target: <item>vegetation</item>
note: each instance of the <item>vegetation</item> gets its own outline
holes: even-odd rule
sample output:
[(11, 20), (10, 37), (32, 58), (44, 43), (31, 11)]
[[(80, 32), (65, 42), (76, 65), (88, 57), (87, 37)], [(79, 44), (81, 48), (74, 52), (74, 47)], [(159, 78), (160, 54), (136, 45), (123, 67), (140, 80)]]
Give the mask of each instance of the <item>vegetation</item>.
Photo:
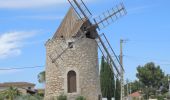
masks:
[(101, 64), (100, 79), (101, 86), (101, 90), (103, 97), (105, 97), (109, 100), (111, 100), (112, 96), (113, 98), (114, 96), (115, 85), (114, 74), (110, 67), (112, 67), (110, 64), (110, 62), (106, 62), (104, 59), (104, 57), (102, 57)]
[(63, 94), (62, 94), (56, 98), (58, 99), (56, 100), (67, 100), (67, 96)]
[(140, 81), (146, 86), (150, 87), (159, 88), (161, 85), (161, 80), (165, 77), (163, 72), (160, 68), (160, 66), (155, 66), (155, 64), (153, 63), (148, 63), (144, 66), (138, 66), (137, 71), (138, 71), (137, 76)]
[(9, 87), (8, 89), (1, 92), (0, 93), (0, 100), (43, 100), (43, 97), (38, 94), (33, 95), (27, 94), (28, 95), (23, 95), (18, 89), (13, 87)]
[(0, 100), (4, 100), (5, 98), (3, 92), (0, 92)]
[(14, 100), (43, 100), (43, 97), (42, 97), (38, 95), (28, 95), (30, 94), (26, 95), (19, 96)]
[(13, 87), (9, 87), (8, 89), (1, 92), (1, 96), (3, 96), (0, 98), (4, 98), (8, 100), (14, 100), (17, 96), (21, 95), (21, 94), (18, 89)]
[[(156, 66), (155, 64), (151, 62), (152, 63), (148, 63), (143, 66), (138, 66), (137, 69), (137, 73), (136, 75), (139, 80), (136, 80), (133, 82), (128, 83), (129, 89), (129, 91), (131, 86), (131, 93), (138, 91), (139, 91), (144, 94), (145, 99), (150, 98), (156, 98), (159, 100), (164, 100), (164, 98), (168, 98), (168, 100), (170, 99), (170, 95), (168, 95), (168, 87), (169, 89), (168, 82), (168, 75), (165, 75), (160, 67), (161, 66)], [(115, 85), (114, 74), (110, 68), (111, 67), (108, 61), (107, 63), (102, 56), (101, 65), (100, 75), (101, 89), (103, 97), (105, 97), (109, 100), (111, 100), (111, 98), (115, 96), (115, 100), (120, 100), (121, 89), (120, 82), (117, 78), (116, 81), (116, 88)], [(0, 93), (0, 100), (43, 100), (43, 96), (39, 95), (40, 94), (30, 95), (29, 94), (25, 95), (21, 94), (18, 89), (13, 87), (9, 87), (8, 89), (1, 92)], [(44, 83), (45, 81), (45, 71), (39, 74), (38, 77), (40, 83)], [(55, 100), (67, 100), (67, 96), (63, 94), (59, 96), (55, 98), (53, 99)], [(86, 100), (86, 98), (82, 96), (80, 96), (75, 99), (77, 100)], [(127, 87), (127, 83), (125, 86), (125, 91), (127, 90), (126, 87)], [(127, 95), (127, 93), (124, 94)]]
[(117, 78), (116, 83), (116, 87), (115, 96), (115, 100), (120, 100), (121, 92), (121, 87), (120, 82)]
[(38, 79), (39, 83), (45, 83), (45, 79), (46, 81), (45, 76), (45, 71), (43, 71), (38, 74)]
[[(138, 91), (141, 91), (144, 86), (144, 84), (142, 84), (140, 81), (136, 80), (133, 82), (128, 83), (125, 85), (125, 96), (126, 96), (131, 93), (130, 92), (133, 93)], [(128, 88), (128, 91), (127, 91), (127, 88)], [(130, 90), (132, 90), (130, 91)], [(128, 93), (127, 93), (128, 92)]]
[(165, 76), (163, 72), (160, 68), (160, 66), (155, 66), (155, 64), (151, 62), (152, 63), (148, 63), (143, 66), (138, 66), (137, 71), (138, 71), (137, 75), (136, 75), (139, 80), (143, 85), (144, 83), (143, 91), (145, 93), (145, 97), (147, 98), (151, 96), (155, 96), (157, 92), (158, 91), (162, 91), (163, 89), (164, 84), (161, 82), (165, 81), (164, 78), (165, 80)]
[(75, 99), (77, 100), (86, 100), (86, 98), (82, 96), (80, 96)]

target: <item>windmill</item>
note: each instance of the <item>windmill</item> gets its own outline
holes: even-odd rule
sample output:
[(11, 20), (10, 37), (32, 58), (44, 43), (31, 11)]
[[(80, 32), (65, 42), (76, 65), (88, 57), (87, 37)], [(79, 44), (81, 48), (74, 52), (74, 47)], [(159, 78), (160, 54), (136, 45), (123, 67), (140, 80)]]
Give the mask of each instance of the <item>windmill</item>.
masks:
[[(115, 10), (112, 7), (112, 11), (108, 11), (105, 13), (103, 13), (104, 18), (102, 20), (101, 16), (97, 16), (99, 17), (94, 19), (95, 24), (92, 24), (92, 22), (90, 22), (91, 26), (90, 24), (85, 30), (82, 30), (82, 34), (78, 37), (76, 41), (72, 42), (73, 43), (69, 45), (71, 46), (75, 43), (79, 41), (85, 34), (89, 32), (89, 30), (94, 30), (104, 28), (110, 24), (111, 22), (108, 21), (115, 21), (120, 17), (121, 17), (126, 14), (126, 11), (124, 6), (123, 3), (120, 3), (120, 5), (117, 5)], [(109, 59), (112, 63), (111, 64), (113, 65), (117, 72), (116, 72), (119, 76), (120, 74), (118, 67), (121, 67), (123, 69), (120, 64), (120, 62), (115, 53), (109, 42), (103, 32), (101, 36), (96, 32), (95, 36), (91, 37), (94, 38), (96, 38), (96, 40), (98, 44), (98, 46), (102, 53), (105, 58), (109, 57)], [(71, 0), (68, 0), (71, 5), (74, 9), (78, 16), (79, 16), (80, 20), (85, 21), (90, 21), (90, 16), (91, 18), (92, 14), (89, 10), (85, 4), (82, 0), (80, 0), (80, 3), (79, 3), (75, 0), (69, 1)], [(61, 55), (67, 51), (70, 47), (65, 48), (60, 54), (53, 59), (51, 60), (54, 62), (61, 57)], [(109, 52), (107, 47), (105, 43), (103, 41), (101, 37), (102, 35), (106, 41), (109, 48), (111, 49), (112, 53)], [(106, 15), (107, 14), (109, 15)], [(115, 18), (117, 19), (114, 19)], [(115, 57), (112, 57), (113, 56)]]
[[(58, 30), (51, 40), (47, 41), (46, 45), (47, 51), (47, 78), (46, 76), (47, 81), (46, 86), (46, 96), (47, 100), (53, 95), (60, 95), (61, 91), (65, 93), (69, 96), (69, 100), (75, 99), (75, 96), (80, 95), (84, 96), (89, 100), (101, 100), (100, 86), (99, 85), (98, 68), (95, 67), (98, 66), (98, 60), (97, 62), (98, 56), (97, 51), (100, 50), (103, 56), (113, 67), (109, 68), (115, 73), (116, 78), (120, 78), (121, 74), (120, 70), (123, 70), (119, 60), (104, 33), (98, 35), (97, 28), (99, 31), (126, 14), (126, 10), (122, 2), (114, 8), (105, 12), (101, 15), (95, 18), (91, 21), (92, 14), (85, 4), (82, 0), (68, 0), (71, 6), (70, 10), (63, 21)], [(84, 67), (78, 68), (80, 67), (71, 67), (74, 66), (83, 66), (86, 65), (89, 67)], [(57, 67), (57, 71), (49, 66), (55, 66)], [(82, 71), (87, 71), (86, 74), (82, 74)], [(70, 67), (60, 67), (62, 66), (72, 66)], [(84, 85), (84, 87), (80, 86), (80, 83)], [(58, 89), (54, 89), (56, 85)], [(91, 92), (87, 91), (87, 87)], [(76, 74), (79, 73), (79, 76)], [(52, 62), (48, 62), (50, 60)], [(85, 85), (87, 84), (90, 86)], [(90, 76), (85, 76), (88, 75)]]

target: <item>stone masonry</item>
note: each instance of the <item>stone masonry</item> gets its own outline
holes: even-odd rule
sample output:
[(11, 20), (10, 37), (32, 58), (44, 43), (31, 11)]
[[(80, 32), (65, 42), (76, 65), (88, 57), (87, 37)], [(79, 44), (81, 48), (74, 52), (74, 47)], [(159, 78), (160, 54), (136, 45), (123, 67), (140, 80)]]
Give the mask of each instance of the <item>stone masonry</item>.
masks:
[[(62, 56), (53, 63), (51, 58), (54, 58), (63, 51), (61, 50), (64, 49), (68, 47), (68, 43), (75, 40), (73, 39), (75, 38), (62, 39), (64, 38), (56, 38), (48, 41), (47, 40), (46, 47), (46, 83), (45, 96), (45, 100), (52, 100), (52, 98), (60, 95), (64, 93), (68, 98), (68, 100), (74, 100), (78, 96), (82, 96), (86, 97), (86, 100), (98, 100), (100, 94), (101, 96), (100, 85), (99, 74), (98, 55), (98, 50), (96, 41), (93, 39), (86, 38), (82, 38), (79, 42), (76, 42), (73, 46), (73, 48), (69, 48)], [(73, 93), (68, 93), (67, 80), (67, 75), (69, 71), (74, 71), (76, 72), (76, 76), (77, 92)]]

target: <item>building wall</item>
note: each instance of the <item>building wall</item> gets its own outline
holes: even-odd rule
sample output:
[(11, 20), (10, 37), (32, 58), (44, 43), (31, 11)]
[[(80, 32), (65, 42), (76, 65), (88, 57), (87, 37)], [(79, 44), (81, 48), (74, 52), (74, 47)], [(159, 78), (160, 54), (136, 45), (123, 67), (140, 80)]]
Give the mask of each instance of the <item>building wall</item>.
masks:
[[(13, 86), (14, 87), (18, 89), (22, 94), (27, 94), (26, 88), (27, 89), (29, 88), (27, 87), (32, 87), (30, 88), (34, 90), (34, 86)], [(6, 87), (0, 87), (0, 91), (3, 91), (8, 89), (10, 87), (8, 86)]]
[[(50, 40), (46, 43), (46, 50), (47, 54), (46, 61), (46, 83), (45, 96), (45, 100), (50, 100), (50, 98), (57, 96), (64, 93), (68, 96), (68, 100), (75, 100), (76, 97), (81, 95), (87, 98), (85, 99), (88, 100), (98, 100), (98, 96), (101, 95), (100, 89), (99, 72), (98, 57), (98, 53), (97, 44), (95, 40), (86, 38), (84, 38), (78, 42), (70, 49), (61, 56), (62, 59), (57, 59), (56, 63), (52, 63), (51, 59), (52, 58), (57, 55), (55, 52), (56, 50), (59, 55), (61, 53), (62, 49), (68, 47), (67, 43), (71, 41), (74, 41), (74, 39), (67, 39), (66, 42), (60, 39)], [(72, 70), (75, 71), (77, 75), (77, 92), (75, 93), (67, 93), (67, 73)], [(51, 58), (49, 57), (51, 55)]]

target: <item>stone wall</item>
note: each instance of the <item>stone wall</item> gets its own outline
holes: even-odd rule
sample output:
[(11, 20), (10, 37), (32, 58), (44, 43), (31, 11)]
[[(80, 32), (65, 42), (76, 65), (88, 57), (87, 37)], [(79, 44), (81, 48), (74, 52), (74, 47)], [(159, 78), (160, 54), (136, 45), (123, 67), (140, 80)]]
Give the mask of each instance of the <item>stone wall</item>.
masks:
[[(49, 40), (46, 44), (47, 55), (46, 60), (46, 85), (45, 96), (45, 100), (50, 100), (50, 98), (54, 96), (58, 96), (63, 93), (67, 95), (68, 96), (68, 100), (75, 100), (75, 97), (82, 95), (82, 96), (86, 97), (86, 100), (98, 100), (98, 96), (101, 95), (100, 89), (99, 72), (98, 57), (98, 53), (97, 44), (95, 40), (86, 38), (84, 38), (72, 46), (74, 47), (69, 49), (60, 57), (62, 58), (57, 59), (55, 63), (52, 63), (51, 57), (52, 59), (63, 51), (61, 50), (68, 47), (68, 42), (74, 41), (74, 39), (67, 39), (66, 41), (61, 39)], [(75, 93), (67, 93), (67, 73), (72, 70), (75, 71), (77, 76), (77, 92)], [(54, 52), (57, 51), (57, 53)]]

